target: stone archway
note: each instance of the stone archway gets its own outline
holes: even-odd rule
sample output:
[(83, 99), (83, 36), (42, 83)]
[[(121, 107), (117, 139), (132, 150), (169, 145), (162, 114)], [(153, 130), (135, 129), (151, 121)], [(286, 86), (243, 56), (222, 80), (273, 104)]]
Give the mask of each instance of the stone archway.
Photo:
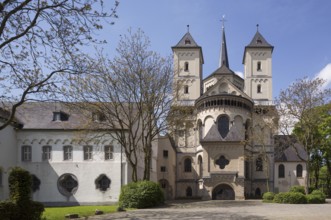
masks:
[(215, 200), (235, 200), (235, 193), (233, 189), (230, 185), (225, 184), (221, 184), (217, 186), (213, 189), (212, 195), (212, 199)]

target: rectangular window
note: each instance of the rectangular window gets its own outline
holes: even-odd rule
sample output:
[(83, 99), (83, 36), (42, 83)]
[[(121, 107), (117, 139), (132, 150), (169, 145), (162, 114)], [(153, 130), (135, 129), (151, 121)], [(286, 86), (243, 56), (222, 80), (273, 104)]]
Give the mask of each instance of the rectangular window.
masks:
[(42, 160), (44, 161), (51, 160), (51, 153), (52, 149), (51, 151), (51, 146), (43, 146), (42, 149)]
[(108, 145), (110, 146), (106, 146), (104, 147), (105, 155), (105, 160), (109, 160), (113, 159), (113, 146)]
[(161, 166), (160, 168), (161, 172), (166, 172), (166, 167), (165, 166)]
[(83, 147), (84, 155), (84, 160), (92, 160), (92, 156), (93, 148), (92, 146), (85, 146)]
[(168, 158), (168, 150), (163, 150), (163, 156), (164, 158)]
[(22, 161), (31, 161), (32, 157), (32, 155), (31, 146), (22, 146)]
[(63, 149), (64, 156), (64, 160), (72, 160), (72, 146), (64, 146)]

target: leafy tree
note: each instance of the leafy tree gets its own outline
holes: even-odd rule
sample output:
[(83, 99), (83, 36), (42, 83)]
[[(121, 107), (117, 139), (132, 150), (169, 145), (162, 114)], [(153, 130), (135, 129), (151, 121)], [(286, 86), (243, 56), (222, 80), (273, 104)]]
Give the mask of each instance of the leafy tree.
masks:
[[(92, 59), (93, 69), (88, 74), (72, 77), (68, 85), (67, 96), (69, 100), (77, 103), (75, 106), (83, 110), (89, 109), (92, 112), (97, 112), (103, 115), (104, 120), (101, 120), (97, 126), (101, 126), (105, 130), (109, 130), (108, 134), (121, 145), (127, 159), (132, 168), (132, 180), (136, 181), (140, 178), (146, 180), (150, 179), (152, 151), (153, 143), (161, 132), (167, 128), (166, 118), (171, 105), (172, 79), (172, 64), (170, 58), (164, 58), (149, 49), (150, 45), (149, 40), (142, 30), (135, 32), (129, 30), (128, 34), (122, 36), (116, 50), (118, 55), (112, 59), (107, 58), (101, 54), (99, 59), (95, 63)], [(143, 164), (144, 169), (144, 173), (143, 177), (138, 177), (138, 172), (139, 164)], [(93, 123), (86, 126), (92, 129)]]
[[(324, 105), (330, 101), (331, 90), (323, 88), (324, 80), (317, 78), (312, 80), (306, 77), (296, 81), (286, 89), (281, 91), (277, 101), (277, 108), (280, 116), (282, 116), (280, 122), (280, 132), (288, 137), (289, 137), (289, 144), (293, 143), (290, 139), (292, 132), (295, 134), (297, 142), (302, 145), (309, 156), (312, 155), (314, 149), (315, 149), (318, 138), (317, 125), (320, 123), (321, 119), (320, 115), (321, 111), (318, 107)], [(301, 155), (297, 153), (298, 157), (302, 160), (307, 162), (307, 170), (311, 170), (311, 159), (301, 158)], [(309, 179), (309, 173), (307, 173), (306, 184), (306, 193), (308, 193)]]
[(4, 128), (12, 122), (15, 117), (16, 109), (26, 101), (47, 99), (54, 89), (68, 74), (78, 74), (86, 69), (84, 62), (85, 56), (81, 54), (84, 47), (91, 44), (104, 43), (95, 37), (95, 33), (101, 29), (104, 21), (111, 25), (112, 18), (117, 17), (116, 12), (118, 1), (115, 1), (114, 6), (115, 7), (105, 12), (104, 1), (100, 0), (5, 0), (0, 3), (0, 97), (1, 103), (0, 107), (4, 109), (7, 114), (7, 120), (0, 126), (0, 130)]

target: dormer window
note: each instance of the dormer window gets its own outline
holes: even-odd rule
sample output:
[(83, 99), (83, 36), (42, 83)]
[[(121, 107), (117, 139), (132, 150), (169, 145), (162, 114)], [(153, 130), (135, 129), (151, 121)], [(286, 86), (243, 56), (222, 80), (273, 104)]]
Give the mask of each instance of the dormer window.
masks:
[(95, 122), (101, 122), (106, 120), (106, 118), (105, 114), (104, 114), (100, 112), (96, 112), (92, 113), (92, 120)]
[(262, 66), (260, 61), (258, 62), (257, 63), (257, 71), (261, 71), (262, 70)]
[(259, 37), (256, 42), (258, 44), (262, 44), (262, 41)]
[(59, 112), (53, 112), (53, 121), (68, 121), (69, 117), (69, 115), (61, 111)]
[(184, 64), (184, 71), (187, 71), (185, 72), (189, 71), (189, 64), (190, 63), (186, 62)]
[(191, 44), (191, 41), (189, 39), (185, 39), (185, 45), (190, 44)]

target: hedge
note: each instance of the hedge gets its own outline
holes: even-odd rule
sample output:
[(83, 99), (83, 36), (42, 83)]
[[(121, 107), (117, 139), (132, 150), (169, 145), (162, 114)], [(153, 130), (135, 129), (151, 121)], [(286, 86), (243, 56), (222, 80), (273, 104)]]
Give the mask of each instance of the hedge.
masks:
[(263, 197), (263, 201), (268, 202), (273, 201), (275, 194), (276, 193), (270, 192), (266, 192), (265, 194), (264, 192), (262, 199)]
[(325, 203), (326, 196), (325, 195), (322, 191), (318, 190), (313, 190), (312, 193), (306, 196), (307, 200), (307, 203), (312, 204), (320, 204)]
[(119, 206), (125, 208), (144, 208), (153, 207), (163, 203), (164, 201), (164, 196), (161, 188), (159, 184), (154, 182), (148, 181), (141, 181), (137, 182), (133, 182), (121, 187), (121, 192), (119, 200)]
[(276, 194), (274, 198), (273, 202), (279, 203), (296, 204), (303, 204), (307, 203), (307, 199), (306, 199), (305, 195), (300, 192), (287, 192), (283, 193)]
[(305, 190), (304, 186), (292, 186), (289, 191), (290, 192), (295, 192), (302, 193), (303, 195), (307, 194), (305, 192)]

